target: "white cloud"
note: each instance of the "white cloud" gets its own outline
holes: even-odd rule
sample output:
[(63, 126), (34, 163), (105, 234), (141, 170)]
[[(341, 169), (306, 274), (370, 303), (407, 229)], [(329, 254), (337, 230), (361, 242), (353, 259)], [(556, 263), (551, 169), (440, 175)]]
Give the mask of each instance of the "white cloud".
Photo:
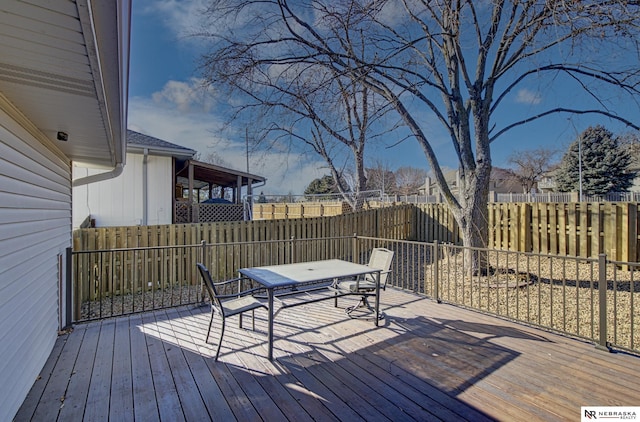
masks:
[(520, 89), (517, 94), (516, 99), (517, 103), (525, 104), (536, 105), (542, 102), (542, 97), (540, 94), (527, 89)]
[(394, 0), (392, 1), (386, 2), (376, 17), (379, 21), (387, 25), (392, 26), (397, 26), (402, 24), (407, 17), (403, 3), (399, 1)]
[(170, 80), (166, 83), (161, 91), (152, 94), (152, 98), (154, 102), (165, 107), (176, 108), (182, 112), (188, 112), (192, 110), (208, 113), (215, 105), (216, 101), (212, 91), (204, 88), (200, 79), (193, 78), (187, 82), (177, 81)]
[[(170, 80), (161, 91), (155, 93), (149, 98), (133, 97), (129, 101), (128, 125), (130, 129), (196, 150), (205, 158), (209, 152), (214, 152), (232, 169), (246, 170), (246, 146), (243, 132), (235, 139), (224, 136), (224, 123), (206, 107), (194, 107), (189, 94), (188, 84)], [(312, 180), (327, 173), (321, 161), (311, 157), (296, 153), (271, 150), (250, 154), (250, 172), (267, 178), (266, 186), (258, 188), (266, 194), (301, 194)]]
[(148, 2), (142, 10), (144, 14), (154, 14), (160, 17), (167, 28), (172, 31), (178, 36), (181, 37), (191, 33), (199, 27), (205, 10), (210, 6), (210, 0), (191, 0), (187, 1), (173, 0), (156, 0)]

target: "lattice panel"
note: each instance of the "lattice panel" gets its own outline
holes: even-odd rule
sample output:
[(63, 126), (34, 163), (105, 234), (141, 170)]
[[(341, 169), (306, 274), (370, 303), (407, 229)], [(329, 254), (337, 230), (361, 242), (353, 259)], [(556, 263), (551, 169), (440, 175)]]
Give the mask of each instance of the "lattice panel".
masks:
[(186, 203), (176, 203), (175, 222), (177, 224), (191, 223), (191, 206)]
[(198, 222), (234, 221), (240, 221), (244, 220), (243, 211), (244, 209), (242, 204), (198, 204), (196, 208), (199, 212), (198, 218)]
[(175, 224), (209, 222), (232, 221), (244, 221), (243, 204), (202, 204), (192, 205), (181, 203), (176, 204), (176, 211)]

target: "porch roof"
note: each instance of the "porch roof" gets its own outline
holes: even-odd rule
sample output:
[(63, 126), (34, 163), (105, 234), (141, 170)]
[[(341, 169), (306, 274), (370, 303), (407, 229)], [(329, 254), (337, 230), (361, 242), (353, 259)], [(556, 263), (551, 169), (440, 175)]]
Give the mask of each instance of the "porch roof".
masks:
[(198, 151), (179, 145), (151, 136), (128, 129), (127, 132), (127, 152), (143, 153), (145, 149), (154, 155), (169, 156), (179, 159), (191, 159)]
[(238, 182), (240, 179), (240, 186), (245, 186), (252, 185), (256, 183), (264, 183), (267, 179), (261, 176), (216, 165), (193, 160), (186, 160), (181, 168), (176, 172), (176, 176), (189, 179), (189, 167), (193, 166), (193, 177), (194, 181), (201, 181), (211, 183), (223, 187), (238, 187)]

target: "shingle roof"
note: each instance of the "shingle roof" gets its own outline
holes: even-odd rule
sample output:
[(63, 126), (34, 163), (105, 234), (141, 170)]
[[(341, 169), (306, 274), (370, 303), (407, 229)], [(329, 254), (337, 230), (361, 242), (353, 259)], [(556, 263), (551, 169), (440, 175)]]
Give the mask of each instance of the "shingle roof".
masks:
[(154, 151), (159, 151), (173, 155), (186, 156), (190, 158), (197, 152), (189, 148), (168, 142), (158, 138), (147, 135), (131, 130), (127, 130), (127, 144), (128, 148), (147, 148)]

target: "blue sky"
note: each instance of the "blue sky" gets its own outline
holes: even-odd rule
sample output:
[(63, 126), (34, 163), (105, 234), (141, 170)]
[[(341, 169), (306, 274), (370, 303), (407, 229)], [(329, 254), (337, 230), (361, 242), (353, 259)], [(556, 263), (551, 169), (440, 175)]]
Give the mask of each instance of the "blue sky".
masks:
[[(217, 107), (226, 100), (221, 93), (211, 92), (206, 94), (198, 89), (197, 62), (205, 47), (202, 41), (185, 35), (194, 29), (199, 10), (207, 0), (135, 0), (133, 6), (128, 125), (131, 129), (197, 150), (204, 157), (213, 151), (224, 160), (224, 165), (241, 170), (246, 170), (246, 150), (243, 127), (235, 133), (223, 130), (223, 117), (216, 113)], [(507, 157), (514, 152), (542, 147), (565, 149), (578, 134), (592, 124), (602, 124), (617, 134), (627, 130), (621, 125), (599, 117), (558, 115), (508, 132), (492, 144), (493, 166), (507, 167)], [(266, 194), (302, 193), (311, 180), (328, 173), (323, 163), (312, 155), (284, 151), (250, 154), (250, 172), (268, 178), (267, 184), (260, 189)], [(392, 148), (381, 145), (368, 146), (368, 161), (381, 160), (394, 170), (402, 165), (428, 169), (424, 153), (415, 140), (409, 139)], [(554, 103), (554, 98), (572, 94), (556, 90), (543, 90), (534, 85), (522, 87), (509, 101), (504, 117), (506, 122), (516, 115), (523, 115), (537, 111), (539, 107)], [(447, 137), (436, 130), (434, 147), (443, 166), (453, 168), (457, 167), (455, 154)], [(635, 121), (639, 122), (637, 105), (626, 104), (621, 106), (635, 108)]]

